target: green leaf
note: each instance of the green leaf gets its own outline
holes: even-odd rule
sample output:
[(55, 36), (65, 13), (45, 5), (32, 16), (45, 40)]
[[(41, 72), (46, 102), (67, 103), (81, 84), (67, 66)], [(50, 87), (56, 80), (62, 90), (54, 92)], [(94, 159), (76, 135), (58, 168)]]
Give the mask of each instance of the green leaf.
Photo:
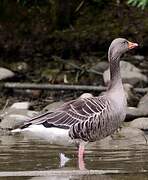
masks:
[(144, 9), (148, 4), (148, 0), (128, 0), (127, 3), (132, 5), (133, 6), (137, 6), (139, 8)]

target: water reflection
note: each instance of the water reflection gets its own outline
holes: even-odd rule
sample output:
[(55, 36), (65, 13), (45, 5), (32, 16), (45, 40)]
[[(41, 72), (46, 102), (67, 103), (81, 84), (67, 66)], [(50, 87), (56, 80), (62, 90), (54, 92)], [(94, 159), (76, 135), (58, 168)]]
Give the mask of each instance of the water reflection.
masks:
[(117, 175), (93, 175), (85, 176), (87, 175), (81, 176), (72, 176), (74, 177), (70, 176), (63, 176), (61, 175), (60, 177), (58, 176), (39, 177), (4, 177), (0, 178), (0, 180), (147, 180), (148, 178), (148, 174), (127, 174), (129, 175), (123, 174), (124, 175), (119, 174)]
[(28, 179), (30, 180), (99, 180), (97, 179), (102, 180), (114, 180), (108, 175), (109, 176), (103, 175), (96, 175), (98, 176), (94, 175), (90, 175), (88, 176), (84, 175), (82, 176), (72, 176), (74, 177), (70, 176), (68, 177), (66, 176), (60, 177), (60, 179), (59, 178), (58, 176), (54, 176), (48, 177), (50, 176), (46, 177), (35, 177)]
[[(69, 171), (74, 170), (78, 170), (77, 159), (77, 152), (75, 147), (67, 147), (51, 145), (43, 141), (33, 141), (19, 135), (20, 136), (0, 136), (0, 173), (4, 171), (40, 171), (45, 171), (56, 170), (61, 171), (61, 175), (56, 176), (56, 175), (40, 177), (24, 177), (0, 177), (0, 179), (16, 179), (23, 180), (27, 179), (38, 180), (54, 179), (63, 180), (63, 179), (70, 180), (76, 179), (85, 180), (94, 180), (99, 179), (103, 180), (107, 179), (112, 180), (117, 180), (121, 179), (126, 180), (138, 180), (140, 179), (145, 180), (148, 176), (147, 171), (148, 173), (148, 145), (142, 142), (135, 144), (129, 141), (113, 140), (109, 138), (102, 142), (96, 143), (88, 147), (86, 151), (85, 162), (87, 169), (102, 170), (106, 175), (67, 175), (62, 174), (62, 171), (67, 170)], [(112, 172), (117, 171), (117, 174), (107, 173), (108, 171)]]
[(67, 176), (63, 177), (59, 177), (61, 178), (55, 176), (49, 177), (35, 177), (28, 179), (31, 180), (147, 180), (148, 178), (148, 176), (146, 175), (136, 174), (138, 175), (131, 174), (133, 175), (93, 175), (85, 176), (65, 177)]

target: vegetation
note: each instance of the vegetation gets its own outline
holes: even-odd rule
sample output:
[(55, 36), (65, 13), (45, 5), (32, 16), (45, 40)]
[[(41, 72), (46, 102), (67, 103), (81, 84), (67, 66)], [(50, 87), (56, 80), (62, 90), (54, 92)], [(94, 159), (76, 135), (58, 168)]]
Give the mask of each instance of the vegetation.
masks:
[[(101, 61), (106, 59), (106, 52), (109, 45), (112, 40), (117, 37), (125, 37), (129, 39), (140, 43), (143, 47), (138, 49), (138, 53), (147, 55), (148, 43), (148, 21), (146, 4), (140, 7), (146, 9), (134, 8), (130, 6), (139, 4), (132, 4), (133, 1), (129, 0), (79, 0), (15, 0), (11, 1), (7, 0), (0, 0), (0, 65), (19, 73), (24, 77), (28, 77), (24, 81), (37, 82), (43, 82), (60, 83), (64, 81), (68, 81), (74, 83), (81, 83), (91, 84), (92, 80), (98, 83), (98, 77), (91, 73), (90, 77), (86, 71), (95, 62)], [(76, 67), (71, 70), (70, 65), (66, 62), (74, 62), (79, 67), (77, 72)], [(24, 71), (19, 70), (20, 66), (19, 63), (26, 63), (26, 70), (24, 67)], [(87, 78), (84, 80), (82, 75), (86, 74)], [(59, 63), (59, 59), (66, 60)], [(128, 1), (130, 5), (126, 5)], [(141, 1), (135, 0), (137, 2)]]
[[(59, 0), (31, 0), (32, 1), (28, 0), (16, 0), (17, 2), (24, 6), (28, 6), (29, 7), (33, 5), (41, 6), (47, 4), (55, 4), (55, 2)], [(127, 3), (131, 5), (139, 7), (143, 9), (147, 6), (148, 6), (148, 0), (127, 0)], [(108, 0), (103, 1), (105, 0), (82, 0), (81, 2), (83, 5), (84, 1), (88, 2), (86, 1), (91, 2), (96, 2), (100, 4), (105, 4)], [(4, 0), (3, 3), (8, 3), (8, 0)], [(120, 0), (117, 0), (117, 2), (120, 2)], [(62, 3), (64, 4), (64, 0)], [(60, 0), (59, 1), (60, 2)]]
[[(147, 5), (148, 7), (148, 0), (127, 0), (127, 2), (130, 6), (131, 5), (144, 9)], [(104, 1), (101, 0), (91, 0), (95, 2), (101, 3)], [(117, 0), (117, 2), (120, 2), (120, 0)]]
[(132, 4), (131, 5), (139, 7), (143, 9), (147, 6), (148, 6), (148, 0), (128, 0), (128, 4)]

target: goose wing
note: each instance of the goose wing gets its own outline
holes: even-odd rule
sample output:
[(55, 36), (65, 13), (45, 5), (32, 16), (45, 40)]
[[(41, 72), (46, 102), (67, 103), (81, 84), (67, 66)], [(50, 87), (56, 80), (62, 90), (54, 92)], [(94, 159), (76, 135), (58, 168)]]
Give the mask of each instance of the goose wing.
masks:
[(43, 114), (33, 118), (29, 121), (28, 121), (21, 127), (24, 128), (30, 126), (28, 125), (37, 124), (42, 124), (46, 126), (46, 127), (50, 127), (54, 126), (58, 127), (69, 128), (76, 123), (79, 122), (88, 120), (89, 118), (97, 114), (99, 115), (104, 110), (105, 110), (107, 105), (105, 96), (98, 96), (100, 97), (96, 97), (81, 99), (77, 99), (64, 104), (53, 112), (47, 112)]

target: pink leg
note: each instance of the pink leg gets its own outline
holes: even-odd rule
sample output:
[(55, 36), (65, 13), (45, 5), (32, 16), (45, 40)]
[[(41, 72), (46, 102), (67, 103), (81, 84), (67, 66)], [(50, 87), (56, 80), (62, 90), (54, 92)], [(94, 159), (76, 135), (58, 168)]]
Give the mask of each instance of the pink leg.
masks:
[(84, 155), (84, 151), (85, 149), (84, 144), (81, 144), (80, 142), (79, 147), (78, 155), (79, 165), (79, 169), (81, 170), (85, 170), (84, 157), (83, 159)]

